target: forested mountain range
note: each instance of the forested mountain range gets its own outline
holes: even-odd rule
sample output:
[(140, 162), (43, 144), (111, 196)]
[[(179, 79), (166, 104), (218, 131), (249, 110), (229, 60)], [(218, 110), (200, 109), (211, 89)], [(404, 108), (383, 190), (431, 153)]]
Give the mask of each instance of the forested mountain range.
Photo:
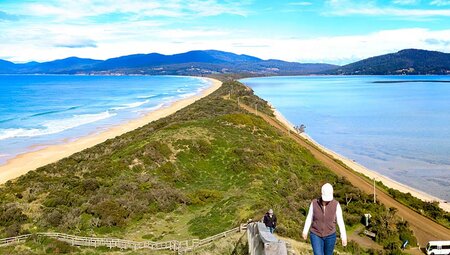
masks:
[(72, 57), (64, 59), (40, 63), (36, 62), (32, 62), (21, 64), (16, 64), (4, 60), (0, 60), (0, 73), (7, 74), (120, 74), (189, 75), (199, 75), (231, 73), (244, 73), (252, 75), (299, 75), (320, 72), (336, 68), (338, 66), (327, 64), (303, 63), (289, 62), (278, 60), (265, 60), (247, 55), (240, 55), (228, 52), (213, 50), (198, 51), (189, 51), (189, 52), (171, 55), (165, 55), (157, 53), (129, 55), (105, 60), (100, 60)]
[(290, 62), (273, 59), (265, 60), (247, 55), (214, 50), (199, 50), (171, 55), (165, 55), (157, 53), (128, 55), (104, 60), (98, 60), (74, 57), (46, 62), (32, 62), (17, 64), (4, 60), (0, 60), (0, 74), (57, 74), (116, 75), (142, 74), (157, 75), (200, 75), (223, 74), (244, 74), (248, 76), (287, 75), (306, 75), (311, 74), (334, 75), (400, 75), (409, 74), (413, 75), (420, 74), (450, 74), (450, 54), (441, 52), (415, 49), (406, 49), (398, 52), (372, 57), (342, 66), (319, 63), (304, 63)]
[(335, 69), (323, 72), (325, 74), (350, 75), (396, 75), (409, 74), (413, 75), (426, 74), (435, 74), (437, 75), (450, 74), (450, 54), (441, 52), (413, 49), (406, 49), (398, 52), (369, 58), (346, 65), (340, 67)]

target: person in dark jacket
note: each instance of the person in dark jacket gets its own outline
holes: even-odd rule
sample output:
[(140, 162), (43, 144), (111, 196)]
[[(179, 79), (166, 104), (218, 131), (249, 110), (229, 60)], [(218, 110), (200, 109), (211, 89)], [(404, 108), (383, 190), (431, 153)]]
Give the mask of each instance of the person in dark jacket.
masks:
[(265, 215), (263, 221), (264, 223), (271, 233), (273, 233), (276, 227), (277, 223), (277, 219), (271, 208)]

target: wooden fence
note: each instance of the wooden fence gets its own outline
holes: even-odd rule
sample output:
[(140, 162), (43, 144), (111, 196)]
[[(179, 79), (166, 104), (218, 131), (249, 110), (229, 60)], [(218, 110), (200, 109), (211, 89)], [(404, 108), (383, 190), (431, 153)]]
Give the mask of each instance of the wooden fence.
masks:
[(74, 246), (98, 247), (103, 246), (111, 248), (128, 249), (138, 250), (139, 249), (162, 250), (169, 250), (176, 251), (180, 254), (195, 250), (197, 248), (208, 244), (214, 241), (230, 235), (236, 233), (246, 230), (246, 225), (244, 224), (239, 227), (202, 239), (195, 239), (180, 241), (175, 240), (158, 242), (148, 241), (135, 241), (113, 238), (106, 238), (84, 237), (59, 233), (38, 233), (0, 239), (0, 247), (3, 246), (12, 245), (25, 242), (25, 241), (34, 236), (41, 237), (46, 237), (62, 241)]

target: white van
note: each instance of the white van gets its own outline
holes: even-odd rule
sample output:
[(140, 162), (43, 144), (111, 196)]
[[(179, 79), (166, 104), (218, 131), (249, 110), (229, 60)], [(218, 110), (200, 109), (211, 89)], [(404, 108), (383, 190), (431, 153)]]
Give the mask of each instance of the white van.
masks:
[(435, 255), (442, 254), (449, 255), (450, 253), (450, 241), (431, 241), (427, 244), (426, 249), (426, 253), (429, 255)]

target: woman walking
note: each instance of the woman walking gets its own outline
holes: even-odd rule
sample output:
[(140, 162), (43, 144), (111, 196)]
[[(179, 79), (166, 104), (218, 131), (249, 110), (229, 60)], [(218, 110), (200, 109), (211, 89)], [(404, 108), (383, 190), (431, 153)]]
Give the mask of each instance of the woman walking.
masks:
[(308, 214), (305, 223), (302, 236), (306, 241), (308, 233), (311, 227), (310, 237), (311, 243), (313, 249), (314, 255), (332, 255), (333, 253), (336, 241), (336, 222), (338, 224), (343, 247), (347, 245), (347, 239), (344, 221), (343, 222), (342, 210), (338, 201), (333, 198), (333, 188), (331, 184), (327, 183), (322, 186), (321, 194), (322, 193), (321, 197), (313, 200), (310, 205)]

